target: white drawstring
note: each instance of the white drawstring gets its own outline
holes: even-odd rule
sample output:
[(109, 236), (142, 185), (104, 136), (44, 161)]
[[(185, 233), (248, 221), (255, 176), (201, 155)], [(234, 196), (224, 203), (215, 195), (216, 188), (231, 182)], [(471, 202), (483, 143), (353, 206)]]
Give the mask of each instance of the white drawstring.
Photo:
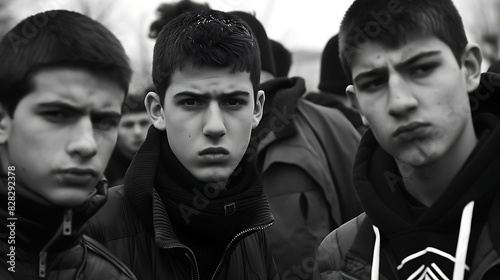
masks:
[[(474, 201), (470, 201), (464, 208), (462, 212), (459, 234), (456, 248), (455, 259), (455, 264), (453, 274), (453, 280), (464, 280), (464, 273), (467, 267), (466, 262), (467, 252), (471, 229), (474, 205)], [(373, 230), (375, 234), (375, 242), (373, 252), (373, 256), (371, 272), (371, 280), (379, 280), (380, 252), (380, 236), (379, 229), (373, 225)], [(402, 268), (404, 261), (399, 267), (398, 265), (398, 270)]]
[(380, 235), (379, 230), (374, 224), (373, 226), (373, 230), (375, 234), (375, 242), (373, 252), (372, 266), (371, 273), (371, 280), (378, 280), (379, 278), (380, 255)]
[(466, 260), (469, 240), (470, 236), (472, 221), (473, 211), (474, 205), (474, 201), (470, 201), (464, 208), (462, 212), (460, 228), (456, 250), (455, 258), (456, 258), (453, 274), (453, 280), (460, 280), (464, 279), (464, 273), (466, 265)]

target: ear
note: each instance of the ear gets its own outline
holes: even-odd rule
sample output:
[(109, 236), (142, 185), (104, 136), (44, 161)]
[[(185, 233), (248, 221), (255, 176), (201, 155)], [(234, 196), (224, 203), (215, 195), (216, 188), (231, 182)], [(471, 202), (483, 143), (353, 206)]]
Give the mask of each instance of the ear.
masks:
[(165, 124), (165, 117), (160, 98), (155, 92), (149, 92), (146, 96), (144, 102), (145, 102), (145, 106), (150, 119), (155, 128), (159, 130), (163, 130), (164, 131), (166, 129)]
[(358, 111), (361, 117), (362, 121), (365, 126), (369, 126), (369, 122), (368, 121), (362, 112), (356, 94), (354, 85), (348, 85), (346, 89), (346, 93), (350, 101), (353, 105)]
[(0, 104), (0, 145), (2, 145), (6, 144), (8, 139), (11, 132), (12, 120), (4, 106)]
[(462, 68), (465, 72), (464, 71), (466, 82), (467, 92), (471, 92), (479, 86), (481, 73), (481, 65), (483, 56), (480, 48), (477, 44), (473, 43), (468, 43), (465, 48), (462, 58)]
[(257, 127), (260, 122), (261, 118), (262, 118), (265, 100), (265, 94), (263, 90), (259, 90), (257, 93), (256, 97), (256, 101), (254, 107), (253, 116), (252, 127), (253, 129)]

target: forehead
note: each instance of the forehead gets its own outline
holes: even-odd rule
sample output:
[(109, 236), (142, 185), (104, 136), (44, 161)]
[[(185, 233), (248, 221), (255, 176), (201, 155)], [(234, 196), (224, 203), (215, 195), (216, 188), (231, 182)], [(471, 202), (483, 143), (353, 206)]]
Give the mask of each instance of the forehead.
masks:
[(232, 92), (233, 91), (243, 91), (253, 93), (253, 89), (249, 72), (243, 72), (231, 73), (230, 68), (199, 67), (195, 68), (191, 66), (187, 66), (179, 70), (175, 71), (172, 76), (170, 85), (166, 93), (168, 95), (174, 95), (179, 92), (188, 91), (195, 93), (205, 94), (208, 93), (212, 94)]
[(129, 121), (138, 121), (145, 120), (145, 119), (149, 120), (149, 114), (146, 112), (140, 112), (136, 113), (131, 113), (123, 114), (121, 120), (122, 122)]
[(25, 98), (36, 104), (40, 103), (61, 102), (78, 107), (91, 109), (116, 108), (120, 109), (125, 95), (118, 83), (98, 77), (85, 70), (66, 68), (58, 68), (54, 69), (47, 69), (36, 73), (32, 78), (32, 90)]
[(406, 61), (419, 54), (426, 52), (439, 52), (444, 56), (454, 58), (451, 49), (443, 41), (432, 35), (426, 36), (410, 36), (401, 44), (394, 47), (390, 47), (380, 42), (375, 41), (368, 43), (361, 48), (357, 48), (352, 60), (351, 65), (352, 76), (354, 77), (361, 72), (368, 71), (374, 68), (387, 67), (390, 65), (397, 65)]

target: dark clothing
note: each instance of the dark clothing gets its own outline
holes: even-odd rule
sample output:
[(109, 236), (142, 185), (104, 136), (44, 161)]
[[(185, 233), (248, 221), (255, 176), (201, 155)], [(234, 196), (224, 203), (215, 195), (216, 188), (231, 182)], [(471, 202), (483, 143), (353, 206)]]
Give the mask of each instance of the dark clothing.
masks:
[(337, 109), (345, 116), (358, 131), (361, 135), (366, 131), (368, 127), (364, 125), (361, 118), (359, 114), (356, 110), (345, 105), (342, 101), (336, 94), (325, 92), (321, 92), (317, 93), (310, 93), (305, 96), (305, 99), (317, 104)]
[(104, 174), (109, 183), (109, 186), (116, 186), (122, 184), (124, 179), (125, 174), (132, 160), (124, 155), (121, 151), (119, 151), (118, 147), (115, 147), (107, 166)]
[(266, 231), (270, 241), (273, 254), (281, 279), (312, 279), (312, 263), (314, 252), (321, 241), (330, 231), (362, 212), (352, 181), (352, 168), (355, 152), (360, 138), (359, 134), (338, 110), (317, 105), (304, 99), (305, 87), (303, 78), (279, 78), (260, 85), (266, 93), (266, 102), (263, 119), (253, 133), (258, 169), (262, 174), (264, 189), (268, 197), (276, 222), (274, 226)]
[(485, 112), (492, 113), (496, 115), (500, 118), (500, 74), (494, 73), (484, 73), (481, 75), (480, 84), (476, 90), (469, 94), (469, 98), (471, 107), (472, 115), (475, 116)]
[(355, 279), (373, 279), (372, 272), (384, 279), (404, 279), (423, 276), (444, 275), (451, 280), (455, 272), (464, 272), (464, 279), (500, 279), (500, 223), (498, 217), (500, 209), (500, 121), (494, 115), (486, 113), (474, 118), (474, 125), (479, 141), (475, 148), (460, 171), (450, 183), (447, 189), (431, 207), (421, 205), (404, 190), (402, 177), (393, 158), (379, 146), (371, 130), (367, 131), (363, 137), (356, 158), (354, 172), (354, 182), (366, 213), (346, 224), (330, 234), (321, 244), (318, 253), (318, 280), (321, 273), (322, 279), (344, 279), (346, 275)]
[(244, 158), (229, 180), (227, 189), (218, 191), (198, 181), (178, 162), (169, 147), (166, 135), (152, 126), (149, 131), (145, 142), (139, 150), (126, 174), (124, 185), (111, 188), (109, 198), (102, 211), (98, 212), (89, 223), (88, 234), (103, 243), (109, 250), (123, 261), (141, 279), (278, 279), (273, 259), (263, 230), (272, 225), (274, 221), (259, 178)]
[[(8, 199), (7, 178), (1, 176), (0, 185), (0, 199), (5, 202), (0, 209), (2, 231), (8, 230), (7, 234), (12, 236), (11, 229), (14, 233), (14, 239), (2, 239), (0, 243), (1, 254), (0, 259), (0, 280), (13, 279), (136, 279), (130, 270), (120, 262), (98, 243), (82, 234), (84, 224), (106, 201), (107, 185), (105, 181), (101, 182), (95, 193), (86, 203), (81, 206), (70, 209), (46, 205), (23, 197), (18, 190), (15, 197), (15, 212), (12, 216), (6, 207)], [(15, 265), (14, 272), (9, 271), (11, 264)], [(6, 254), (14, 251), (14, 259)], [(15, 228), (6, 228), (13, 223)], [(15, 220), (6, 220), (11, 217), (18, 218)], [(11, 259), (14, 263), (8, 264)]]

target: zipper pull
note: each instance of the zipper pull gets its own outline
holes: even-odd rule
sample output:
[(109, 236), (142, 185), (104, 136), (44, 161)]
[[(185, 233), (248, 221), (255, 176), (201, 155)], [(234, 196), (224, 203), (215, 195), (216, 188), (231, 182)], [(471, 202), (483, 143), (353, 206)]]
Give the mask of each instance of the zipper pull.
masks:
[(69, 209), (65, 212), (63, 222), (63, 235), (71, 235), (72, 231), (72, 209)]
[(46, 274), (46, 261), (47, 253), (45, 252), (40, 252), (39, 257), (39, 278), (45, 278)]

